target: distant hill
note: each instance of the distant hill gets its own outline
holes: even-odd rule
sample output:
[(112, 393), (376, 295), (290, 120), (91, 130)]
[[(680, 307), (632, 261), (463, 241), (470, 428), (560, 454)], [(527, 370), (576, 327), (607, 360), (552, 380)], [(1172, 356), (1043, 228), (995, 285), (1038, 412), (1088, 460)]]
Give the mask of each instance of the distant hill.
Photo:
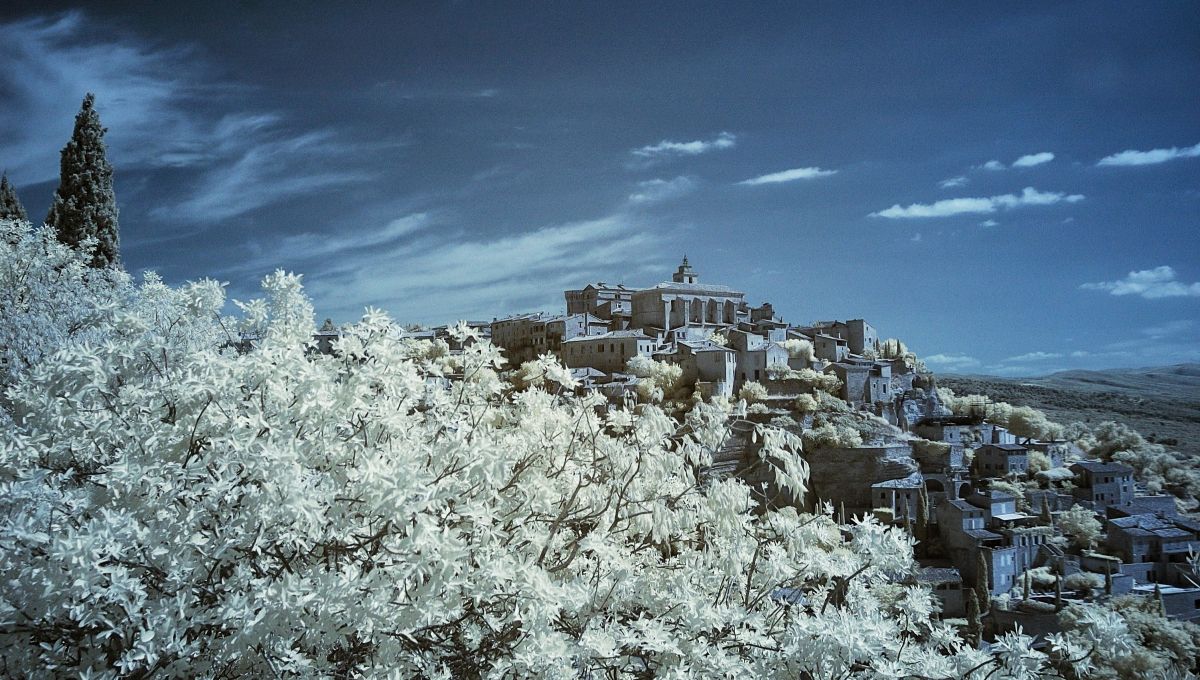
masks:
[(1065, 371), (1038, 378), (1007, 378), (973, 375), (937, 375), (938, 385), (951, 388), (958, 394), (977, 393), (1018, 405), (1027, 405), (1044, 411), (1054, 420), (1061, 422), (1080, 421), (1091, 424), (1112, 420), (1126, 423), (1148, 437), (1181, 452), (1200, 457), (1200, 364), (1181, 364), (1172, 366), (1094, 371), (1079, 370)]

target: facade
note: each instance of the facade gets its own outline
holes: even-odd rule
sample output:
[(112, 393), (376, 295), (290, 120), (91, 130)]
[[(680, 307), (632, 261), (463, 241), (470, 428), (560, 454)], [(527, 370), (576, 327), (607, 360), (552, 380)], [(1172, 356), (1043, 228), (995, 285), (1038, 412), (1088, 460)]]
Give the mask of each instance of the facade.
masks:
[(545, 319), (541, 313), (515, 315), (493, 321), (491, 325), (492, 343), (503, 350), (510, 366), (518, 366), (522, 363), (534, 359), (539, 354), (534, 346), (534, 324)]
[(666, 336), (674, 329), (689, 327), (717, 330), (731, 326), (749, 317), (749, 308), (744, 299), (745, 293), (723, 286), (698, 283), (699, 276), (690, 266), (686, 257), (672, 277), (672, 281), (634, 292), (631, 301), (632, 326), (650, 335)]
[(823, 333), (816, 333), (813, 337), (814, 354), (816, 358), (831, 362), (840, 362), (845, 360), (849, 354), (849, 348), (846, 340), (830, 335)]
[(588, 314), (610, 321), (615, 317), (628, 317), (631, 311), (632, 297), (635, 290), (620, 284), (612, 284), (600, 283), (590, 284), (581, 289), (564, 291), (567, 315)]
[(651, 356), (656, 346), (655, 340), (637, 331), (611, 331), (602, 335), (586, 336), (581, 335), (563, 341), (561, 351), (563, 362), (569, 368), (591, 368), (607, 373), (623, 372), (629, 359), (635, 356)]
[(1135, 490), (1132, 468), (1118, 463), (1105, 463), (1098, 461), (1080, 461), (1073, 464), (1068, 469), (1076, 475), (1076, 488), (1072, 491), (1078, 501), (1089, 503), (1098, 511), (1109, 505), (1121, 506), (1130, 504), (1134, 500)]
[(1028, 469), (1028, 448), (1015, 444), (985, 444), (975, 449), (975, 464), (978, 474), (984, 477), (1001, 477), (1011, 474), (1024, 475)]
[(818, 321), (809, 326), (799, 329), (808, 335), (813, 336), (823, 334), (845, 341), (849, 352), (858, 355), (863, 355), (866, 350), (877, 350), (879, 346), (878, 332), (863, 319), (855, 319), (847, 321)]

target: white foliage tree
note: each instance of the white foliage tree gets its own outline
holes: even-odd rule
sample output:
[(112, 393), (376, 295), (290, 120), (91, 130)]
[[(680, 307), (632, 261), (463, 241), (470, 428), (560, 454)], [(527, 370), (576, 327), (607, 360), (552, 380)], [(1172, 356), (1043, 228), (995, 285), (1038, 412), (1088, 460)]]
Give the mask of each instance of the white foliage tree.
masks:
[[(513, 390), (497, 377), (501, 353), (487, 342), (465, 342), (462, 354), (404, 338), (385, 315), (370, 310), (326, 355), (311, 353), (312, 311), (296, 277), (278, 272), (265, 280), (266, 299), (242, 304), (253, 346), (236, 348), (220, 285), (205, 281), (173, 289), (152, 278), (106, 317), (99, 341), (64, 338), (16, 376), (7, 394), (14, 419), (0, 440), (0, 637), (5, 674), (44, 677), (624, 677), (960, 677), (983, 669), (996, 677), (1033, 678), (1052, 660), (1019, 634), (1001, 637), (990, 654), (964, 645), (954, 628), (935, 619), (931, 592), (907, 583), (915, 568), (910, 536), (867, 519), (840, 527), (826, 510), (812, 516), (788, 507), (754, 514), (750, 488), (736, 478), (701, 482), (700, 473), (726, 439), (726, 414), (701, 402), (687, 415), (685, 428), (654, 405), (600, 415), (602, 400), (541, 389)], [(794, 435), (760, 427), (761, 457), (792, 496), (803, 497), (806, 470)], [(570, 374), (547, 358), (541, 365), (543, 380), (569, 386)], [(1065, 636), (1055, 644), (1070, 651), (1085, 644)]]

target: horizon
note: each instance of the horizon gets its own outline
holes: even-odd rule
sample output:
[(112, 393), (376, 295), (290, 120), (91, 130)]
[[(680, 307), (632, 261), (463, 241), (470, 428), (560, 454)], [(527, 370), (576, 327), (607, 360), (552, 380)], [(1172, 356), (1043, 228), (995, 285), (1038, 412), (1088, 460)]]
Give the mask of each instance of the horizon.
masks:
[(1061, 371), (1200, 364), (1200, 119), (1200, 5), (1025, 5), (1001, 8), (932, 5), (905, 12), (886, 7), (702, 6), (672, 9), (617, 5), (506, 10), (455, 3), (411, 9), (383, 5), (341, 8), (331, 17), (312, 4), (282, 14), (263, 4), (211, 15), (175, 6), (8, 3), (0, 12), (1, 163), (35, 223), (44, 215), (57, 182), (58, 157), (83, 94), (94, 91), (114, 167), (124, 260), (131, 274), (156, 270), (170, 283), (206, 277), (227, 281), (230, 298), (255, 297), (261, 277), (278, 267), (301, 273), (320, 318), (354, 321), (368, 305), (386, 309), (397, 322), (434, 324), (564, 307), (562, 291), (601, 281), (642, 288), (666, 279), (685, 252), (705, 282), (732, 285), (795, 324), (826, 318), (865, 318), (885, 337), (901, 338), (938, 373), (1027, 378)]

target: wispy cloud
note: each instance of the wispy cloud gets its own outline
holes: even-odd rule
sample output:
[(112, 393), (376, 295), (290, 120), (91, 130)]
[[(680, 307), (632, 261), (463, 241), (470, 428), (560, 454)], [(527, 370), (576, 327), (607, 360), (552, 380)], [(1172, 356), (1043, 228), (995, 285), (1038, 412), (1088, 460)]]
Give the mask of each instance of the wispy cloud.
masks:
[(187, 109), (203, 95), (218, 94), (207, 85), (200, 65), (186, 49), (152, 49), (143, 42), (124, 38), (109, 30), (100, 32), (107, 37), (97, 38), (83, 13), (76, 11), (54, 16), (30, 18), (0, 25), (0, 86), (5, 101), (0, 110), (0, 136), (4, 141), (5, 162), (11, 177), (20, 184), (51, 180), (58, 175), (58, 152), (70, 136), (74, 116), (85, 93), (96, 92), (98, 110), (110, 132), (106, 137), (110, 158), (124, 166), (158, 164), (163, 157), (172, 158), (181, 151), (201, 146), (202, 129)]
[(1003, 359), (1004, 363), (1021, 363), (1040, 362), (1062, 358), (1064, 354), (1057, 352), (1035, 351)]
[(980, 222), (979, 226), (983, 227), (988, 228), (999, 226), (999, 222), (995, 220), (990, 219)]
[(632, 204), (648, 204), (673, 199), (688, 194), (695, 190), (697, 183), (694, 179), (686, 176), (681, 176), (668, 180), (658, 178), (639, 182), (637, 190), (627, 198)]
[(22, 184), (51, 180), (58, 175), (58, 151), (69, 137), (74, 115), (85, 92), (95, 92), (97, 108), (108, 132), (109, 158), (120, 171), (169, 167), (197, 174), (186, 182), (188, 194), (158, 197), (157, 217), (193, 223), (215, 221), (253, 210), (303, 192), (326, 188), (359, 178), (360, 174), (336, 168), (336, 159), (350, 148), (332, 130), (293, 130), (286, 120), (272, 112), (245, 110), (237, 94), (245, 89), (219, 80), (188, 47), (151, 48), (143, 38), (127, 34), (85, 13), (73, 12), (0, 24), (0, 61), (7, 65), (0, 73), (0, 91), (5, 93), (4, 106), (0, 107), (0, 139), (5, 139), (5, 163), (13, 180)]
[(1052, 152), (1039, 152), (1022, 156), (1012, 163), (1012, 167), (1016, 168), (1031, 167), (1050, 162), (1056, 157)]
[(957, 176), (941, 180), (938, 184), (939, 187), (945, 189), (963, 187), (970, 181), (966, 176)]
[[(490, 318), (508, 313), (538, 309), (556, 310), (563, 305), (561, 291), (592, 279), (609, 280), (646, 271), (655, 262), (661, 246), (662, 230), (645, 230), (645, 219), (621, 212), (597, 219), (549, 226), (532, 231), (495, 237), (464, 238), (461, 233), (424, 231), (425, 237), (356, 256), (352, 263), (332, 261), (309, 272), (308, 287), (322, 313), (355, 318), (368, 304), (390, 310), (399, 320), (448, 321), (463, 318)], [(621, 262), (621, 271), (612, 271), (613, 262)]]
[(1005, 165), (1001, 162), (997, 160), (990, 160), (981, 165), (980, 167), (986, 170), (997, 171), (1005, 169)]
[(630, 151), (633, 155), (643, 158), (650, 158), (666, 156), (697, 155), (715, 150), (731, 148), (736, 145), (736, 135), (726, 132), (722, 132), (711, 140), (699, 140), (683, 142), (664, 140), (652, 145), (644, 146)]
[(739, 185), (756, 185), (780, 183), (818, 178), (836, 174), (837, 170), (828, 170), (817, 167), (804, 167), (791, 169), (763, 175), (738, 182)]
[(1131, 271), (1124, 278), (1114, 281), (1091, 283), (1083, 283), (1081, 289), (1106, 291), (1115, 296), (1135, 295), (1148, 299), (1156, 299), (1174, 297), (1200, 297), (1200, 282), (1188, 283), (1177, 280), (1177, 274), (1171, 266), (1163, 265), (1151, 269)]
[(266, 131), (257, 131), (241, 140), (250, 144), (225, 147), (222, 153), (214, 154), (186, 197), (155, 209), (152, 214), (160, 218), (171, 218), (194, 223), (217, 221), (247, 213), (294, 196), (366, 179), (368, 175), (360, 171), (338, 169), (324, 165), (321, 161), (331, 159), (347, 152), (347, 148), (329, 131), (311, 132), (294, 136)]
[(1141, 329), (1141, 333), (1153, 339), (1161, 339), (1180, 335), (1194, 330), (1197, 326), (1197, 321), (1189, 319), (1181, 319), (1166, 322), (1153, 326)]
[(933, 368), (953, 372), (967, 370), (980, 366), (981, 362), (977, 359), (971, 356), (963, 354), (946, 354), (940, 353), (923, 357), (924, 362), (929, 366)]
[(284, 236), (268, 243), (254, 241), (248, 244), (246, 256), (218, 271), (223, 274), (238, 272), (251, 272), (260, 273), (283, 267), (305, 272), (326, 269), (330, 263), (348, 255), (363, 255), (365, 250), (394, 246), (401, 240), (423, 231), (435, 222), (429, 213), (421, 212), (403, 216), (374, 227), (361, 228), (333, 233), (303, 233)]
[(1040, 192), (1031, 187), (1026, 187), (1019, 195), (1009, 194), (987, 197), (944, 199), (931, 204), (913, 204), (906, 206), (896, 204), (889, 208), (870, 214), (870, 216), (894, 219), (928, 218), (945, 217), (964, 214), (990, 214), (1002, 209), (1012, 209), (1017, 207), (1050, 205), (1062, 202), (1073, 203), (1083, 200), (1085, 196), (1077, 194), (1068, 195), (1060, 192)]
[(1158, 164), (1177, 159), (1200, 157), (1200, 143), (1190, 147), (1179, 148), (1175, 147), (1151, 149), (1147, 151), (1127, 150), (1102, 158), (1096, 165), (1101, 166), (1137, 166)]

